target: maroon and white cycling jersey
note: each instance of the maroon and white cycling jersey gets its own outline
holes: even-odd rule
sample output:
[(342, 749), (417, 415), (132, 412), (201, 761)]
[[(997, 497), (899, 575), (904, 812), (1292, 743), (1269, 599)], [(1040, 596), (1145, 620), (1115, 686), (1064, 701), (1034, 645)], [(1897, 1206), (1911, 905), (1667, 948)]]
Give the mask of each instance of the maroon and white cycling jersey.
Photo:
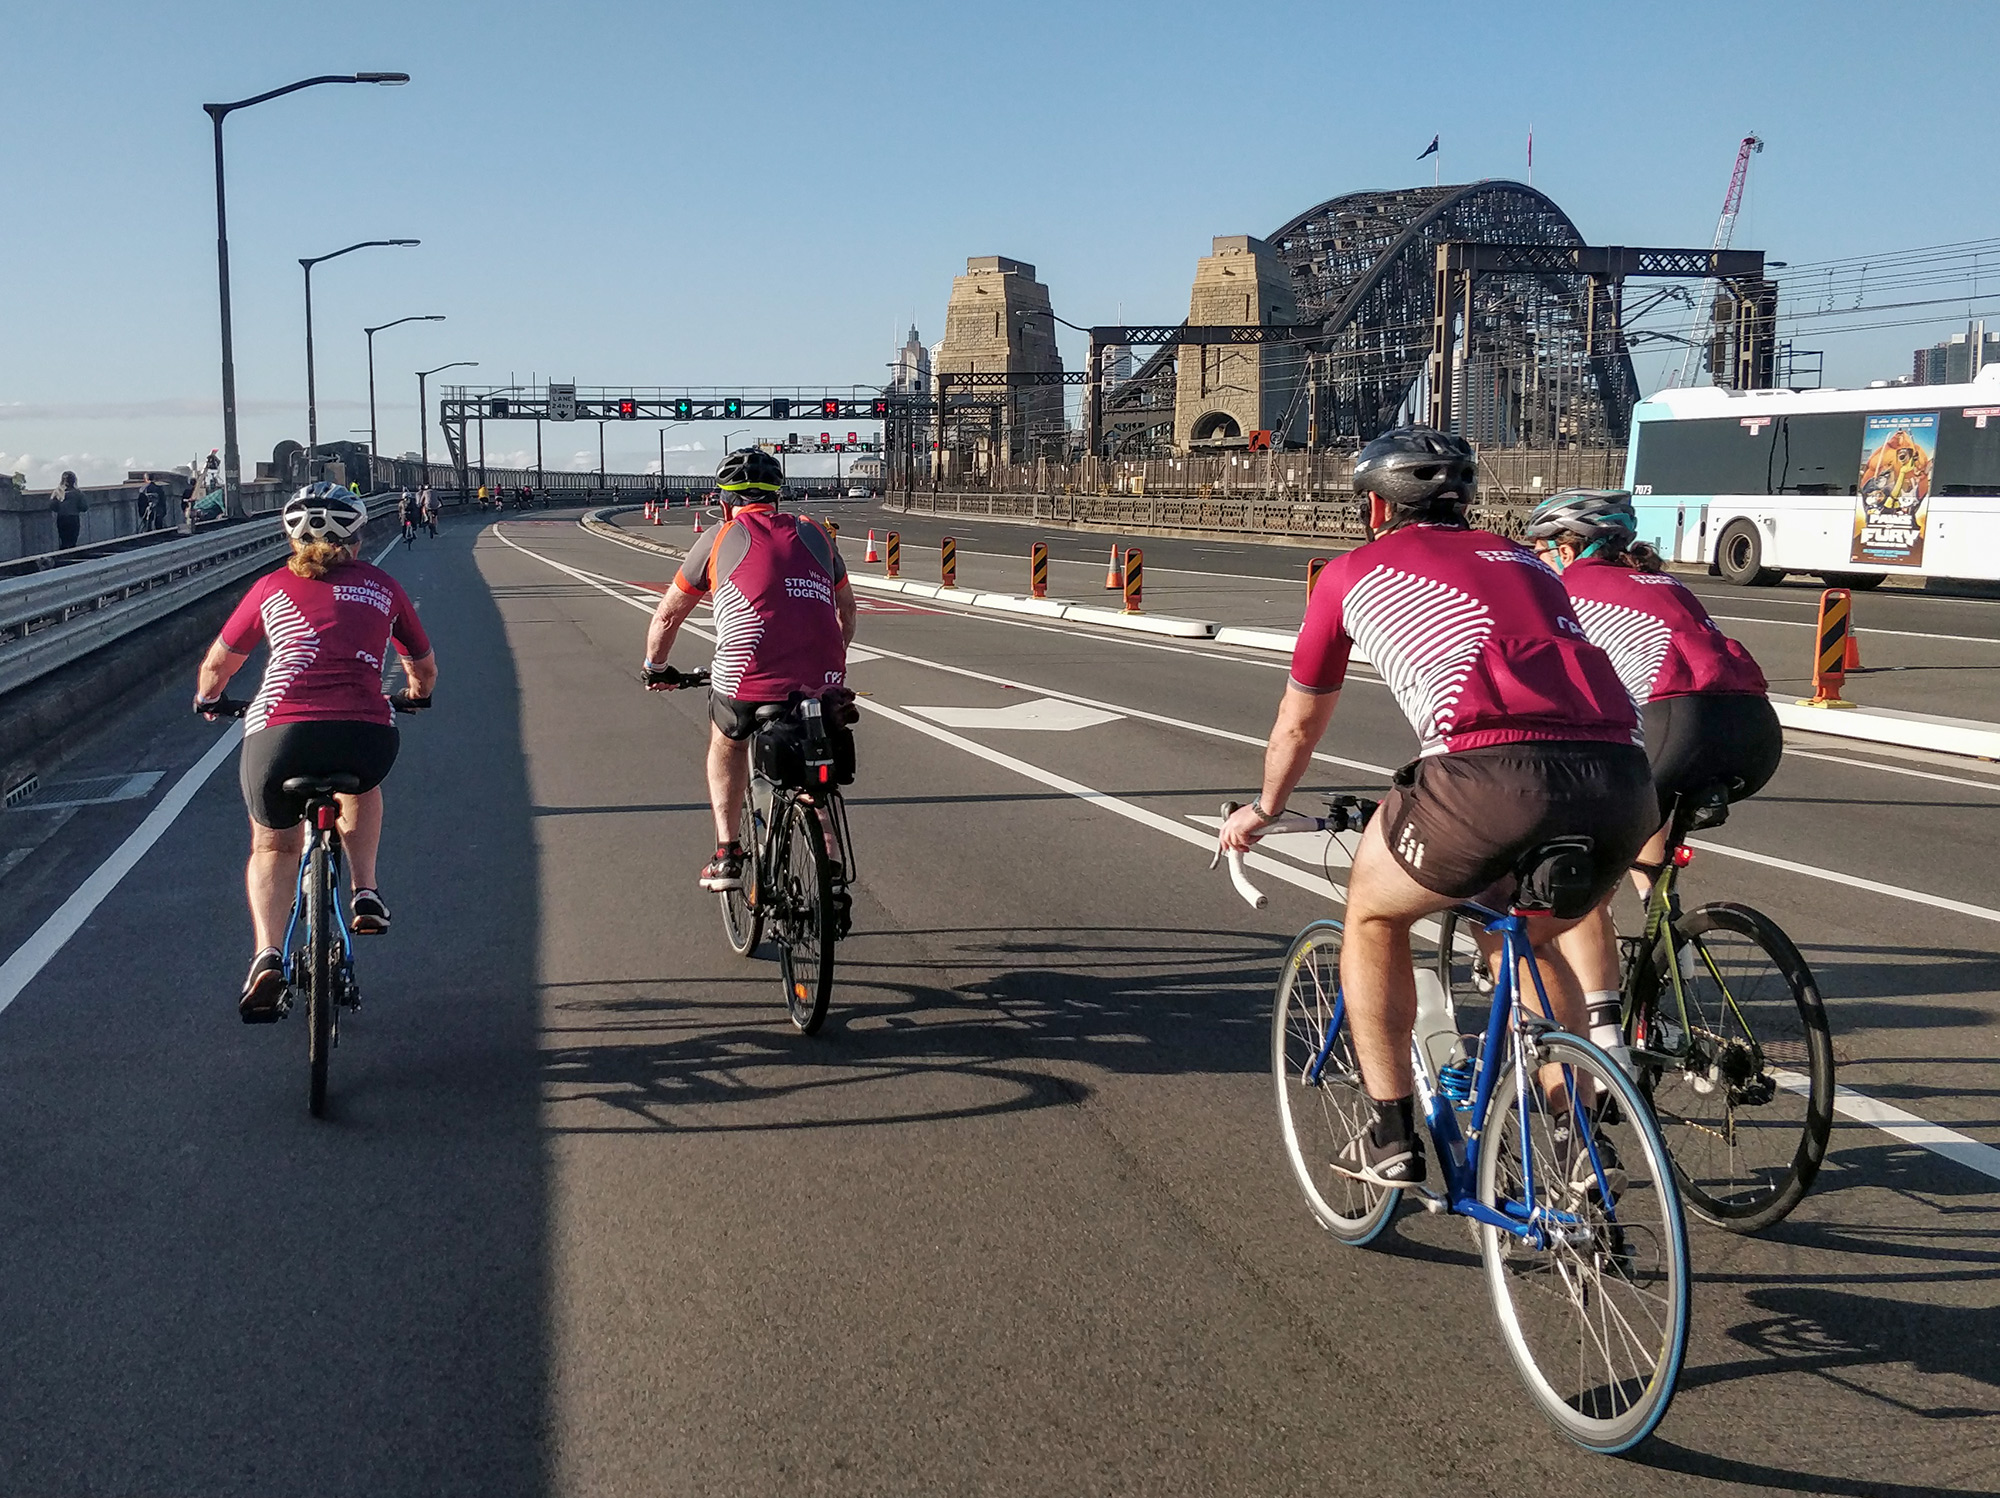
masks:
[(383, 692), (383, 664), (392, 638), (401, 655), (417, 659), (431, 653), (432, 646), (411, 602), (394, 578), (368, 563), (354, 561), (331, 568), (322, 579), (304, 579), (283, 567), (257, 580), (225, 624), (218, 638), (230, 651), (247, 655), (260, 641), (269, 641), (270, 653), (260, 688), (245, 716), (245, 731), (252, 734), (267, 726), (310, 721), (393, 722), (393, 711)]
[(1561, 575), (1586, 635), (1608, 653), (1635, 702), (1642, 704), (1670, 697), (1707, 694), (1765, 694), (1767, 681), (1746, 648), (1720, 631), (1694, 593), (1667, 573), (1646, 573), (1605, 559), (1584, 557), (1566, 567)]
[(1355, 645), (1381, 673), (1420, 739), (1420, 757), (1527, 741), (1642, 743), (1636, 709), (1606, 652), (1589, 641), (1556, 574), (1531, 553), (1499, 535), (1477, 529), (1408, 524), (1331, 562), (1319, 575), (1295, 649), (1290, 679), (1302, 690), (1323, 694), (1341, 687)]
[(698, 539), (684, 558), (673, 583), (686, 593), (711, 596), (716, 642), (710, 668), (712, 691), (721, 697), (754, 702), (784, 701), (795, 689), (815, 693), (844, 682), (846, 650), (835, 599), (838, 590), (849, 587), (845, 565), (829, 534), (813, 520), (760, 505), (738, 509), (728, 521)]

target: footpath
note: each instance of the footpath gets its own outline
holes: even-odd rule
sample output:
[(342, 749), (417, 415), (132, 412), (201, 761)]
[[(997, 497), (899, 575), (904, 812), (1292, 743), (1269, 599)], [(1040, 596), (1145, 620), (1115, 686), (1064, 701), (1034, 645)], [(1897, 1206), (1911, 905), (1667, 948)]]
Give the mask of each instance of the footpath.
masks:
[[(1165, 587), (1145, 592), (1169, 591), (1179, 612), (1161, 613), (1148, 608), (1126, 613), (1122, 590), (1103, 587), (1110, 570), (1110, 542), (1101, 561), (1083, 561), (1077, 537), (1061, 548), (1072, 555), (1050, 557), (1048, 597), (1029, 594), (1026, 556), (1005, 556), (967, 544), (958, 548), (955, 587), (929, 579), (941, 569), (935, 547), (905, 548), (898, 578), (885, 576), (885, 562), (865, 562), (868, 532), (865, 515), (855, 515), (855, 532), (838, 537), (854, 586), (864, 594), (905, 596), (970, 610), (1036, 617), (1096, 630), (1132, 632), (1289, 656), (1293, 648), (1304, 600), (1304, 579), (1286, 586), (1267, 576), (1235, 576), (1227, 572), (1147, 565), (1146, 576), (1158, 573)], [(1801, 705), (1795, 694), (1771, 694), (1780, 722), (1788, 729), (1890, 746), (2000, 760), (2000, 723), (1884, 707), (1814, 708)], [(585, 519), (586, 527), (634, 546), (679, 558), (693, 538), (694, 517), (686, 510), (667, 511), (659, 525), (649, 523), (641, 509), (598, 511)], [(886, 532), (876, 527), (877, 555)]]

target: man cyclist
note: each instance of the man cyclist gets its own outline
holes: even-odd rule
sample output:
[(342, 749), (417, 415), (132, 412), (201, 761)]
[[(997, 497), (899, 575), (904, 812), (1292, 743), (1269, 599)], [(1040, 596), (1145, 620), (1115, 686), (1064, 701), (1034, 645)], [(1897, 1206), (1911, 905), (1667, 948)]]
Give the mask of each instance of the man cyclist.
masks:
[[(1311, 597), (1268, 748), (1261, 796), (1227, 819), (1222, 845), (1242, 851), (1284, 810), (1331, 718), (1356, 644), (1380, 673), (1420, 738), (1419, 756), (1400, 770), (1355, 853), (1347, 896), (1341, 980), (1354, 1045), (1375, 1114), (1332, 1162), (1342, 1172), (1377, 1185), (1402, 1188), (1424, 1181), (1426, 1168), (1414, 1124), (1411, 1042), (1417, 1003), (1410, 947), (1411, 926), (1470, 897), (1501, 905), (1512, 895), (1510, 873), (1527, 849), (1556, 837), (1581, 834), (1593, 839), (1594, 898), (1613, 886), (1655, 824), (1652, 789), (1634, 707), (1607, 654), (1587, 640), (1555, 575), (1526, 549), (1466, 522), (1476, 491), (1476, 458), (1463, 439), (1422, 428), (1400, 428), (1376, 438), (1358, 453), (1352, 477), (1374, 539), (1326, 566)], [(1575, 921), (1533, 916), (1527, 926), (1559, 1022), (1579, 1034), (1588, 1026), (1581, 995), (1553, 940)]]
[(401, 492), (399, 503), (399, 516), (401, 524), (401, 537), (406, 547), (413, 544), (417, 527), (422, 521), (422, 509), (415, 495), (406, 486)]
[[(1721, 784), (1732, 802), (1756, 794), (1774, 774), (1783, 752), (1782, 729), (1768, 698), (1766, 679), (1747, 649), (1718, 629), (1695, 594), (1666, 572), (1655, 548), (1637, 541), (1637, 521), (1628, 491), (1571, 489), (1552, 496), (1535, 511), (1526, 533), (1540, 556), (1560, 574), (1585, 633), (1608, 653), (1639, 710), (1657, 793), (1656, 830), (1638, 855), (1632, 878), (1644, 896), (1664, 857), (1676, 800)], [(1622, 1049), (1620, 967), (1609, 892), (1584, 922), (1558, 940), (1585, 993), (1594, 1040), (1608, 1049)]]
[(200, 666), (195, 709), (216, 703), (257, 644), (268, 642), (270, 653), (258, 692), (245, 716), (239, 780), (252, 825), (246, 884), (257, 948), (238, 1005), (245, 1024), (275, 1021), (285, 989), (283, 941), (303, 839), (304, 800), (283, 791), (286, 779), (351, 774), (361, 781), (359, 793), (339, 796), (341, 837), (354, 874), (349, 923), (357, 934), (386, 934), (391, 917), (377, 889), (376, 863), (383, 813), (381, 786), (396, 758), (399, 739), (390, 702), (382, 692), (383, 661), (393, 640), (407, 685), (405, 705), (427, 707), (438, 675), (433, 649), (413, 606), (395, 578), (357, 559), (358, 538), (367, 517), (364, 504), (339, 485), (321, 481), (302, 488), (283, 510), (282, 521), (293, 548), (287, 566), (258, 579), (233, 612)]
[(417, 494), (418, 511), (432, 539), (437, 537), (439, 512), (430, 488), (427, 484)]
[(716, 475), (725, 506), (724, 522), (696, 539), (662, 598), (648, 629), (643, 676), (650, 690), (669, 689), (680, 677), (666, 662), (679, 629), (702, 599), (711, 599), (716, 638), (711, 666), (711, 736), (706, 769), (718, 846), (698, 881), (708, 891), (740, 889), (745, 851), (737, 839), (736, 821), (748, 780), (748, 744), (760, 706), (788, 701), (793, 691), (817, 694), (844, 684), (847, 646), (855, 633), (857, 614), (843, 559), (829, 534), (811, 518), (779, 512), (775, 505), (785, 478), (779, 460), (758, 447), (727, 454)]

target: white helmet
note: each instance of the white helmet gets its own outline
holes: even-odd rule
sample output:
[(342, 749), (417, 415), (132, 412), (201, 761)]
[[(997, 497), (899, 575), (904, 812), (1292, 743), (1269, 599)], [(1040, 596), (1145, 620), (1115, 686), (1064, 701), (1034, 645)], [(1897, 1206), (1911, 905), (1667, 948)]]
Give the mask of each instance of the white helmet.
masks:
[(359, 534), (367, 518), (366, 507), (350, 490), (327, 481), (320, 481), (301, 488), (283, 509), (282, 520), (286, 534), (294, 542), (327, 541), (345, 545)]

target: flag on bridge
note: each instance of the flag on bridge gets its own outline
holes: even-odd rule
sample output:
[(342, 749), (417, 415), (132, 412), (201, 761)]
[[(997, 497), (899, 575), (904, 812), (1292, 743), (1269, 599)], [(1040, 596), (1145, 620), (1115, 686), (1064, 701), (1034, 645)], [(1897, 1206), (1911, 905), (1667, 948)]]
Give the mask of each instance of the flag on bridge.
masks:
[(1435, 134), (1433, 139), (1425, 150), (1417, 157), (1419, 161), (1439, 152), (1440, 146), (1440, 136)]

